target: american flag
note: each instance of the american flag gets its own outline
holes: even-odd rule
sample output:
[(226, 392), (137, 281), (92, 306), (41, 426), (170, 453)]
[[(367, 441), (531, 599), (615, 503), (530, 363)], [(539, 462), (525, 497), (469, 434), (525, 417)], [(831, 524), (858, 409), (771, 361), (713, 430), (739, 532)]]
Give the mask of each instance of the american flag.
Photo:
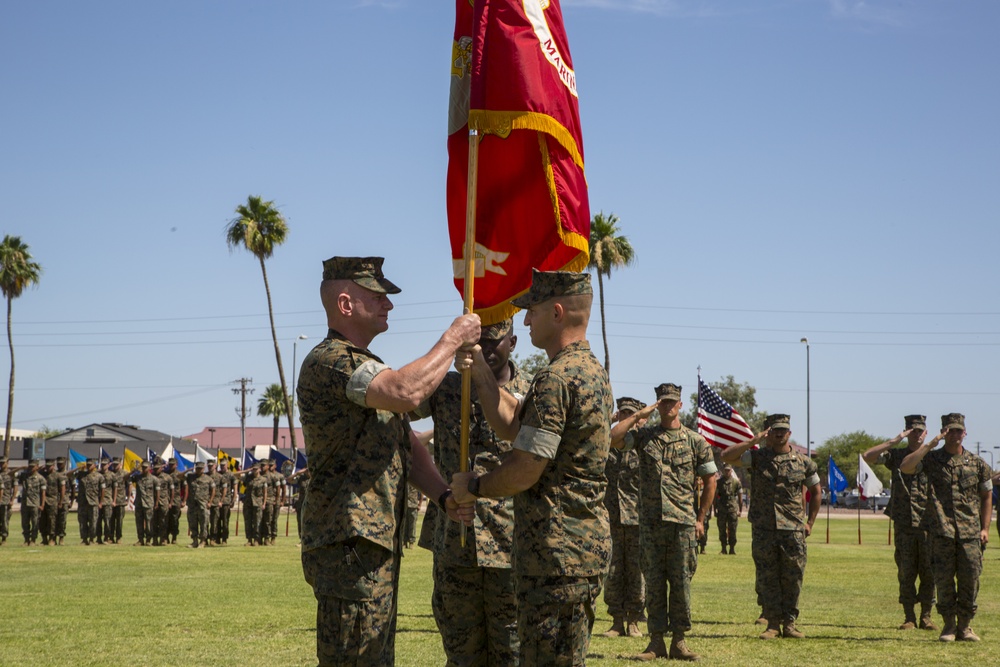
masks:
[(698, 431), (710, 445), (724, 449), (754, 437), (754, 433), (739, 413), (715, 392), (712, 388), (699, 378), (699, 392), (697, 425)]

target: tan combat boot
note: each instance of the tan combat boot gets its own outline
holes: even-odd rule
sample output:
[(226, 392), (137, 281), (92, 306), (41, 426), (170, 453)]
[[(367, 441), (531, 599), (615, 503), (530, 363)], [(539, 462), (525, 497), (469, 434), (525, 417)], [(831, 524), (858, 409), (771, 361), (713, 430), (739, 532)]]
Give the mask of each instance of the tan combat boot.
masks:
[(898, 630), (908, 630), (915, 629), (917, 625), (914, 607), (912, 606), (906, 606), (904, 609), (905, 618), (903, 623), (899, 626)]
[(650, 643), (643, 652), (635, 656), (635, 659), (639, 661), (651, 661), (657, 658), (664, 658), (668, 657), (668, 652), (663, 637), (663, 633), (650, 633)]
[(686, 645), (683, 633), (673, 633), (672, 640), (669, 650), (668, 657), (673, 660), (698, 661), (700, 656), (690, 651)]
[(610, 629), (603, 634), (604, 637), (613, 638), (623, 636), (626, 632), (623, 618), (617, 616), (613, 618), (613, 623)]
[(640, 637), (644, 635), (638, 624), (641, 618), (641, 613), (633, 613), (629, 615), (626, 628), (626, 635), (630, 637)]
[(957, 632), (955, 618), (954, 616), (945, 616), (943, 619), (944, 627), (938, 639), (943, 642), (955, 642)]
[(761, 615), (756, 619), (755, 624), (756, 625), (767, 625), (768, 623), (767, 619), (766, 618), (762, 612)]
[(765, 640), (770, 640), (778, 638), (781, 636), (781, 630), (779, 624), (768, 621), (768, 627), (763, 633), (759, 635), (759, 638)]
[(925, 630), (932, 631), (936, 631), (939, 629), (934, 623), (932, 619), (931, 610), (931, 606), (922, 606), (921, 616), (919, 622), (919, 628)]
[(956, 638), (957, 641), (966, 641), (977, 642), (981, 640), (970, 627), (970, 620), (968, 619), (959, 618), (958, 620)]
[(788, 638), (798, 639), (802, 639), (806, 636), (801, 631), (797, 630), (793, 622), (789, 622), (784, 625), (783, 633), (783, 637)]

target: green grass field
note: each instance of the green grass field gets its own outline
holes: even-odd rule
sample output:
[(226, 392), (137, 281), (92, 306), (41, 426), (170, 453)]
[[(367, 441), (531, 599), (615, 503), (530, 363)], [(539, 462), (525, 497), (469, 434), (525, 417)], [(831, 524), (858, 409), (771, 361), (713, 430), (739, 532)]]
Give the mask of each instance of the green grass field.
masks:
[[(80, 546), (73, 514), (66, 546), (24, 548), (16, 531), (1, 550), (0, 665), (305, 665), (314, 664), (315, 612), (313, 594), (302, 578), (293, 517), (290, 538), (280, 537), (275, 547), (244, 548), (242, 538), (232, 538), (226, 547), (194, 550), (180, 547)], [(863, 546), (857, 545), (857, 521), (843, 516), (831, 519), (831, 545), (825, 544), (825, 519), (822, 514), (811, 539), (799, 626), (807, 635), (807, 640), (759, 641), (748, 524), (741, 520), (737, 556), (719, 555), (714, 523), (707, 553), (701, 557), (692, 586), (694, 627), (688, 643), (707, 663), (722, 665), (828, 665), (945, 664), (957, 661), (991, 665), (1000, 653), (1000, 546), (992, 541), (986, 552), (975, 628), (983, 642), (946, 645), (937, 641), (937, 633), (895, 630), (901, 619), (892, 549), (887, 543), (888, 521), (881, 517), (863, 519)], [(402, 565), (397, 665), (439, 667), (445, 663), (430, 607), (431, 555), (416, 548), (406, 550)], [(645, 648), (646, 638), (609, 639), (599, 636), (611, 623), (601, 602), (588, 664), (598, 666), (634, 664), (627, 658)], [(128, 522), (125, 540), (134, 542), (134, 526)], [(20, 526), (18, 514), (13, 515), (12, 528)]]

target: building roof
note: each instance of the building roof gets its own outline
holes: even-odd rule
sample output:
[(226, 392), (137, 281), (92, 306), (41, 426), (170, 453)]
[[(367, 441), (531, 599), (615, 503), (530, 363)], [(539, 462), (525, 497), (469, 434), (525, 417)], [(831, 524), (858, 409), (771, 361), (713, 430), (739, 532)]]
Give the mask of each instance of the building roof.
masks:
[[(205, 427), (202, 431), (185, 436), (184, 439), (192, 441), (207, 449), (213, 449), (218, 448), (239, 450), (241, 446), (241, 429), (237, 427)], [(246, 445), (247, 449), (260, 445), (273, 445), (273, 427), (246, 427)], [(282, 450), (292, 447), (290, 435), (287, 426), (278, 428), (277, 447)], [(301, 427), (296, 427), (296, 443), (299, 448), (305, 449), (305, 443)]]

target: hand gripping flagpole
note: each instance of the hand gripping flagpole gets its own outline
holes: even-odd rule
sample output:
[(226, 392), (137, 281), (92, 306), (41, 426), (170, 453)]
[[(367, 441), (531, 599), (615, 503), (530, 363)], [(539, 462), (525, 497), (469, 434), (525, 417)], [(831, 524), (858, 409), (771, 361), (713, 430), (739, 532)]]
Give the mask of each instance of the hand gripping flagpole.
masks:
[[(476, 212), (477, 194), (478, 150), (479, 143), (478, 130), (470, 128), (467, 187), (466, 226), (464, 253), (465, 264), (464, 283), (464, 313), (473, 313), (474, 293)], [(469, 472), (469, 448), (472, 370), (469, 368), (462, 370), (459, 471)], [(466, 545), (466, 526), (463, 522), (460, 527), (462, 548)]]

